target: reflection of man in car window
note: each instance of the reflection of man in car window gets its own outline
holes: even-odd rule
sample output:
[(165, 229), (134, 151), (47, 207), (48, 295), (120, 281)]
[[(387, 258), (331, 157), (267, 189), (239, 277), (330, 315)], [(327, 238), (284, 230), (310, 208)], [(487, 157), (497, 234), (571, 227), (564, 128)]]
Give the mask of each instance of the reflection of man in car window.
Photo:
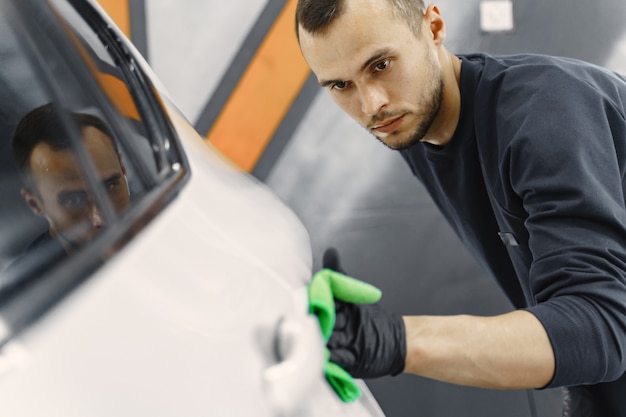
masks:
[[(21, 192), (26, 202), (33, 212), (44, 217), (49, 225), (48, 233), (39, 239), (55, 239), (68, 252), (90, 239), (105, 225), (100, 211), (92, 196), (86, 179), (81, 168), (66, 129), (53, 105), (49, 104), (37, 108), (26, 115), (18, 124), (13, 139), (13, 153), (24, 175), (25, 185)], [(114, 209), (119, 212), (129, 205), (130, 195), (124, 164), (106, 125), (98, 118), (90, 114), (73, 113), (69, 115), (80, 129), (84, 147), (91, 160)]]

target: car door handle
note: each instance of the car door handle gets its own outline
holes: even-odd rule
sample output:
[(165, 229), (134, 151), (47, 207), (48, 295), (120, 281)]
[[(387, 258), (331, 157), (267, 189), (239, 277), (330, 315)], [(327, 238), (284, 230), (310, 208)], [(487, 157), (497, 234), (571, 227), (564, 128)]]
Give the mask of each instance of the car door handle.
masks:
[(324, 343), (318, 321), (315, 316), (307, 314), (296, 316), (284, 316), (278, 324), (275, 339), (275, 349), (279, 362), (264, 371), (263, 376), (267, 397), (272, 408), (281, 417), (293, 416), (298, 411), (298, 407), (305, 403), (308, 396), (320, 382), (323, 378), (324, 354)]

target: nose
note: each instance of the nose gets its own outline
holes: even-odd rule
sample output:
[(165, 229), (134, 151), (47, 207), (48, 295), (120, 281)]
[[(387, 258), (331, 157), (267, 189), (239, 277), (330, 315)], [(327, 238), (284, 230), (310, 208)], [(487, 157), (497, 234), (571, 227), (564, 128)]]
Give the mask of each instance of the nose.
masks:
[(94, 228), (98, 229), (104, 226), (106, 224), (105, 223), (101, 214), (99, 210), (95, 204), (91, 204), (90, 206), (89, 219), (91, 223)]
[(360, 94), (361, 98), (361, 109), (364, 114), (371, 117), (380, 112), (388, 103), (388, 97), (384, 89), (377, 85), (373, 84), (368, 84), (362, 87)]

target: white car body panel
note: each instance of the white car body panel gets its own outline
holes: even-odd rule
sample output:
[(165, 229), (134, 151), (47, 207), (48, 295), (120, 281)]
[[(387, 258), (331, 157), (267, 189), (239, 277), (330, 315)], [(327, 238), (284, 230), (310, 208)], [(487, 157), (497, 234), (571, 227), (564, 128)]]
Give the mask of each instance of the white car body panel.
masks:
[[(0, 415), (9, 417), (236, 416), (380, 416), (384, 415), (362, 381), (363, 397), (354, 403), (342, 403), (328, 385), (321, 370), (323, 345), (316, 320), (307, 314), (306, 285), (311, 276), (311, 249), (308, 234), (299, 220), (265, 185), (238, 171), (209, 147), (175, 111), (170, 112), (190, 163), (192, 176), (178, 196), (137, 236), (97, 272), (27, 330), (3, 347), (0, 357)], [(294, 362), (277, 371), (274, 345), (281, 316), (292, 326), (286, 342), (302, 350), (290, 355)]]

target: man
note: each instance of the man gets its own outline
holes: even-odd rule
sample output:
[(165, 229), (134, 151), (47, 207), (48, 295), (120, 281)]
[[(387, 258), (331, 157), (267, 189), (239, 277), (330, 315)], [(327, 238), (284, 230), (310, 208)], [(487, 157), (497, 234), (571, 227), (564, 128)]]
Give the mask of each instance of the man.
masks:
[(296, 13), (296, 29), (302, 53), (318, 80), (340, 107), (388, 147), (399, 151), (474, 257), (495, 277), (517, 310), (494, 317), (454, 316), (407, 316), (400, 318), (382, 311), (378, 305), (363, 305), (338, 302), (336, 326), (328, 343), (332, 360), (356, 376), (365, 378), (405, 372), (458, 384), (501, 389), (567, 387), (564, 416), (626, 416), (626, 169), (626, 79), (604, 69), (569, 59), (530, 55), (493, 57), (485, 54), (455, 55), (445, 48), (446, 25), (436, 5), (425, 6), (418, 0), (299, 0)]
[[(27, 260), (42, 259), (41, 250), (48, 250), (45, 262), (53, 257), (72, 252), (94, 237), (106, 224), (99, 207), (93, 197), (92, 192), (78, 160), (78, 156), (58, 111), (53, 104), (47, 104), (33, 110), (21, 119), (15, 131), (12, 143), (14, 156), (23, 175), (25, 186), (20, 192), (33, 213), (45, 218), (48, 224), (47, 232), (38, 237), (28, 248), (24, 257), (20, 258), (9, 270), (32, 267)], [(123, 211), (130, 204), (130, 194), (124, 163), (107, 127), (99, 118), (88, 114), (68, 113), (68, 120), (74, 123), (82, 135), (82, 142), (108, 197), (113, 209), (117, 212)]]

